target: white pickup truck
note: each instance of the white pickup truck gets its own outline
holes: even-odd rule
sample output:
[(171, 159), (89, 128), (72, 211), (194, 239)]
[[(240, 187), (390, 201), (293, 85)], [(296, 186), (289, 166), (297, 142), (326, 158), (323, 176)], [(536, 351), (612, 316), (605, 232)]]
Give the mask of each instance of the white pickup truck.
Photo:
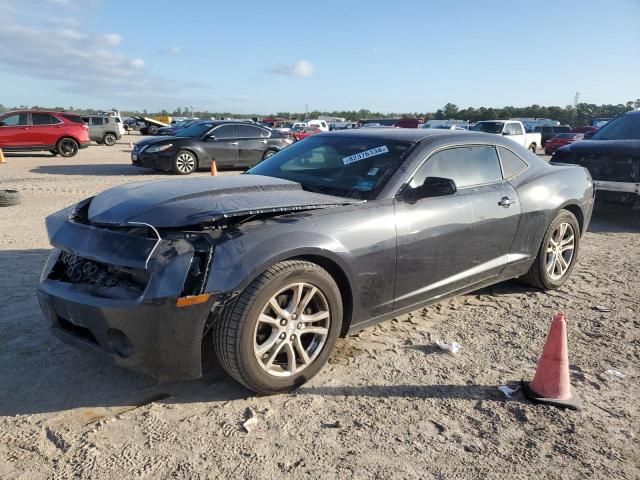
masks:
[(500, 134), (505, 136), (535, 153), (537, 148), (541, 146), (541, 133), (526, 133), (524, 126), (521, 121), (507, 120), (493, 120), (491, 121), (481, 121), (469, 129), (471, 130), (485, 132), (485, 133)]

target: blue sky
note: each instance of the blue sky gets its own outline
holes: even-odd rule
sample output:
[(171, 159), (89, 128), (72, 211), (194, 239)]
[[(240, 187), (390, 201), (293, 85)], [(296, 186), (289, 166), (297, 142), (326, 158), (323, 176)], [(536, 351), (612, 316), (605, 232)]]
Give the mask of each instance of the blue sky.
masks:
[(515, 2), (511, 1), (333, 1), (234, 1), (0, 0), (0, 104), (160, 110), (189, 106), (201, 110), (264, 113), (310, 109), (332, 110), (365, 108), (382, 112), (433, 111), (450, 101), (461, 107), (481, 106), (570, 105), (576, 92), (587, 103), (620, 103), (640, 98), (640, 0)]

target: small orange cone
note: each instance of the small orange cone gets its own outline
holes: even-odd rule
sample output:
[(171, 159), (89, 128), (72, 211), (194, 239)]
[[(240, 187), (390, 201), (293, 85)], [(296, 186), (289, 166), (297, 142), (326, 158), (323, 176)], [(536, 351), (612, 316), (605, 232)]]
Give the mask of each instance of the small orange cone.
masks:
[(218, 174), (217, 166), (215, 160), (212, 160), (211, 171), (211, 176), (217, 176)]
[(0, 164), (2, 164), (6, 163), (6, 161), (4, 155), (2, 151), (2, 149), (0, 149)]
[(553, 317), (548, 336), (534, 377), (531, 382), (522, 381), (522, 386), (526, 397), (531, 401), (569, 409), (577, 410), (581, 409), (581, 401), (570, 384), (566, 327), (566, 316), (562, 313), (557, 313)]

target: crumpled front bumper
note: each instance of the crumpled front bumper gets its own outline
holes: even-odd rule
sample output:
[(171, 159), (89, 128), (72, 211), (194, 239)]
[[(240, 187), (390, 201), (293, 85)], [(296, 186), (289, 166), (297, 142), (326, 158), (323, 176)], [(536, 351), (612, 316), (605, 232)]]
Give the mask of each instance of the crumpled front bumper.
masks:
[[(184, 290), (196, 251), (193, 243), (181, 235), (157, 239), (90, 225), (74, 220), (74, 207), (54, 214), (47, 218), (47, 228), (50, 241), (55, 247), (43, 269), (37, 293), (41, 307), (50, 326), (58, 337), (83, 349), (108, 356), (119, 365), (138, 370), (164, 381), (177, 381), (197, 378), (202, 375), (201, 344), (205, 325), (212, 307), (219, 296), (212, 295), (203, 303), (178, 307), (177, 302), (180, 297), (192, 295)], [(70, 273), (76, 264), (64, 258), (69, 255), (82, 262), (82, 272), (87, 264), (104, 272), (89, 278), (86, 272), (76, 279)], [(120, 280), (108, 283), (109, 277)], [(127, 274), (132, 281), (126, 281)]]
[(73, 284), (46, 279), (41, 282), (37, 293), (42, 310), (54, 334), (64, 341), (84, 350), (111, 358), (116, 364), (143, 372), (163, 381), (177, 381), (197, 378), (202, 375), (201, 356), (201, 344), (204, 326), (213, 302), (213, 297), (206, 303), (180, 308), (176, 307), (176, 298), (170, 298), (134, 301), (122, 301), (95, 297), (82, 292)]

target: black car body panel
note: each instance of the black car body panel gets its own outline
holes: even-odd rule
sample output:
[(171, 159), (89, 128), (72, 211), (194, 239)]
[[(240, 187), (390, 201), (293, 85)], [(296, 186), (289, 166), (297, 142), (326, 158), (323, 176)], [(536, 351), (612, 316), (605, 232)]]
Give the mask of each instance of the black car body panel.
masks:
[(212, 224), (220, 219), (244, 215), (254, 215), (262, 213), (278, 211), (289, 211), (347, 204), (357, 202), (344, 198), (304, 191), (300, 184), (277, 178), (252, 175), (236, 175), (217, 178), (209, 177), (193, 179), (180, 179), (173, 181), (136, 182), (115, 187), (97, 195), (92, 201), (88, 210), (88, 218), (91, 223), (101, 225), (125, 225), (138, 222), (152, 225), (156, 228), (172, 228)]
[[(239, 122), (209, 121), (191, 125), (173, 135), (148, 138), (136, 143), (132, 152), (132, 162), (134, 166), (151, 168), (159, 170), (170, 171), (174, 170), (174, 160), (180, 150), (190, 151), (196, 158), (199, 168), (210, 168), (215, 159), (217, 167), (249, 168), (260, 162), (268, 151), (276, 152), (288, 146), (291, 142), (286, 134), (250, 123)], [(168, 146), (168, 148), (159, 152), (148, 152), (151, 146)], [(189, 134), (202, 125), (202, 132), (197, 135)]]
[[(575, 213), (584, 232), (590, 220), (594, 190), (587, 170), (573, 166), (552, 166), (510, 140), (494, 135), (456, 131), (397, 129), (365, 129), (318, 134), (295, 145), (341, 138), (354, 143), (403, 141), (413, 145), (373, 198), (363, 200), (305, 191), (305, 186), (288, 180), (251, 174), (135, 184), (115, 188), (47, 218), (48, 235), (56, 248), (44, 268), (39, 289), (42, 308), (59, 335), (106, 352), (120, 364), (138, 369), (165, 380), (181, 380), (201, 375), (201, 338), (217, 312), (270, 266), (285, 259), (303, 258), (321, 265), (335, 278), (344, 300), (343, 334), (450, 296), (524, 274), (534, 261), (547, 226), (559, 209), (566, 207)], [(455, 195), (429, 198), (414, 202), (403, 201), (402, 192), (417, 169), (435, 153), (454, 147), (506, 148), (521, 159), (524, 169), (511, 178), (458, 190)], [(208, 303), (177, 309), (176, 302), (188, 295), (210, 294)], [(89, 260), (87, 269), (104, 274), (99, 281), (77, 272)], [(121, 334), (127, 335), (129, 356), (122, 356)], [(497, 204), (505, 195), (513, 199), (513, 205), (506, 209)], [(111, 279), (111, 286), (104, 286), (105, 277)]]
[[(591, 140), (578, 141), (557, 150), (551, 160), (552, 164), (576, 164), (588, 169), (596, 185), (598, 198), (624, 204), (640, 206), (640, 111), (635, 111), (617, 117), (598, 131)], [(625, 133), (635, 138), (599, 139), (598, 136), (606, 136), (609, 128), (616, 128), (617, 122), (627, 122), (632, 126), (627, 128)]]

